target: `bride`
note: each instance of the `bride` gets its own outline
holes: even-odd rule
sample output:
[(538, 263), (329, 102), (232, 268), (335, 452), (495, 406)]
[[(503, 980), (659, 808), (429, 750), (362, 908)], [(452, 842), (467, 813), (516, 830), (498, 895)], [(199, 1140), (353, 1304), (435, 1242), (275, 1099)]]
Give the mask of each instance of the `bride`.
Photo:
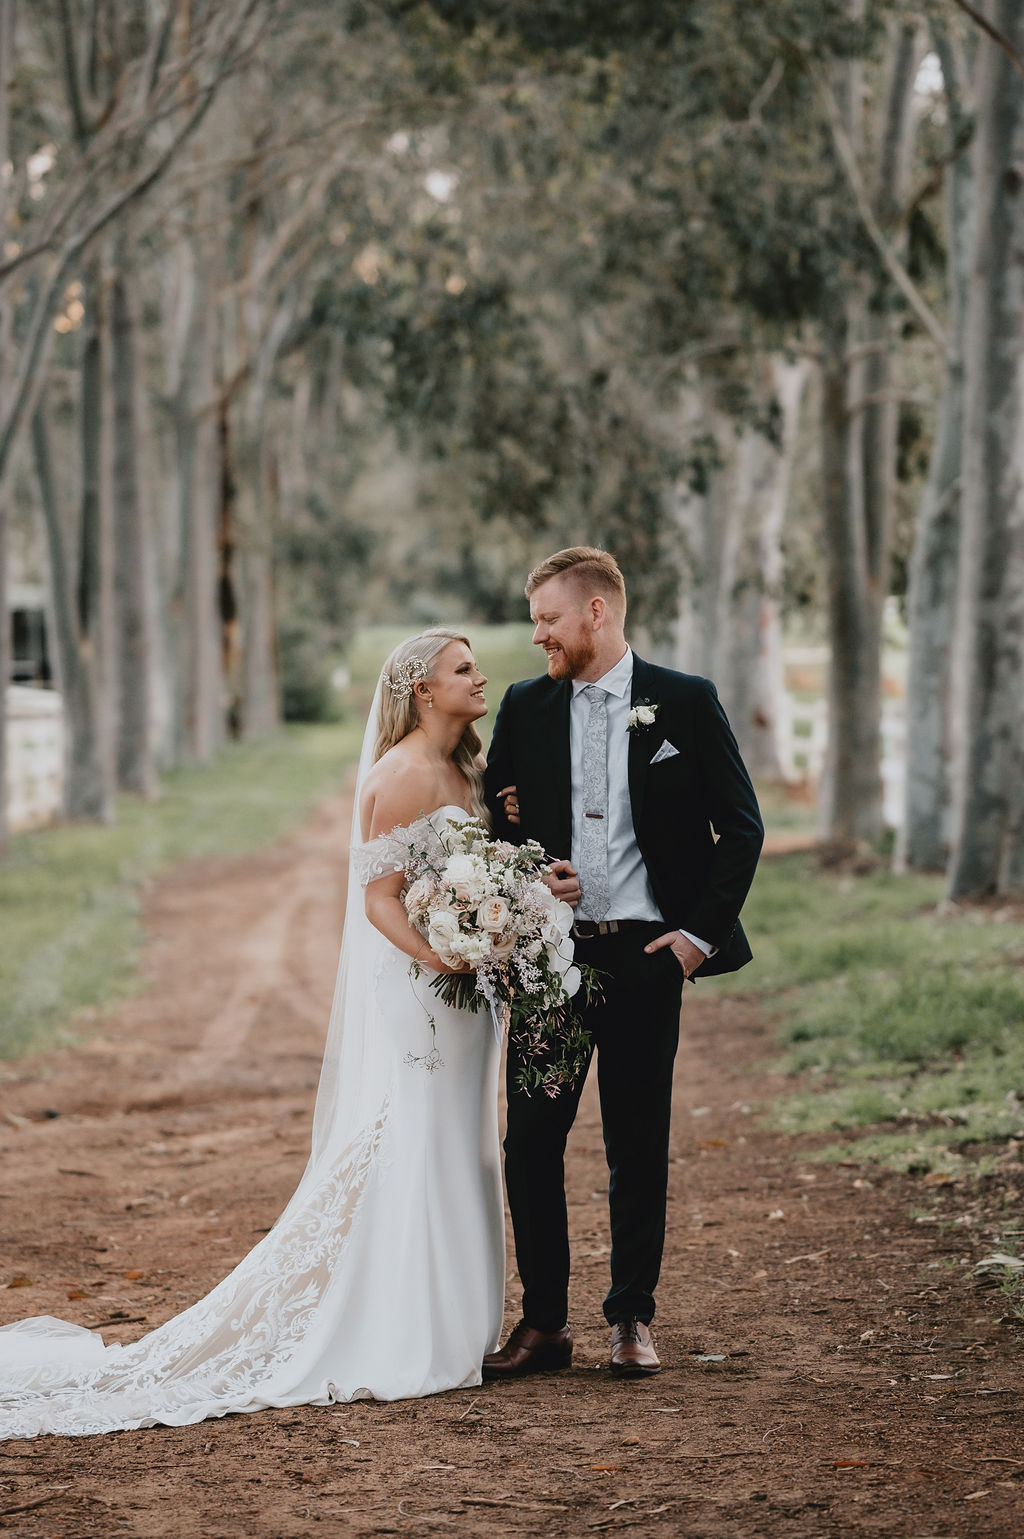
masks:
[(410, 926), (401, 899), (411, 837), (421, 841), (448, 819), (482, 814), (477, 720), (485, 713), (484, 682), (466, 639), (454, 630), (434, 628), (399, 645), (384, 665), (367, 726), (357, 779), (347, 910), (338, 976), (314, 1118), (311, 1156), (296, 1192), (273, 1228), (236, 1269), (205, 1298), (130, 1346), (105, 1345), (97, 1333), (45, 1316), (0, 1328), (0, 1438), (87, 1434), (159, 1424), (180, 1425), (265, 1407), (413, 1397), (481, 1383), (480, 1360), (497, 1344), (503, 1309), (504, 1241), (497, 1120), (498, 1049), (487, 1016), (449, 1008), (428, 987), (433, 972), (450, 971)]

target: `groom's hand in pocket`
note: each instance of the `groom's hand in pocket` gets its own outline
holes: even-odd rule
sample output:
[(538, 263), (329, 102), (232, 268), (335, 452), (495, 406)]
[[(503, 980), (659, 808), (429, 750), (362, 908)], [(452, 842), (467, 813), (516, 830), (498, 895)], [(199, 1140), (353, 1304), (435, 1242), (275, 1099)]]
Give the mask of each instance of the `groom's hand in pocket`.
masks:
[(648, 954), (652, 954), (665, 947), (670, 947), (682, 970), (685, 979), (690, 978), (692, 972), (706, 960), (706, 953), (676, 930), (658, 937), (644, 948)]
[(575, 909), (580, 901), (582, 893), (576, 870), (568, 860), (559, 860), (551, 863), (549, 871), (542, 879), (555, 897), (567, 903)]

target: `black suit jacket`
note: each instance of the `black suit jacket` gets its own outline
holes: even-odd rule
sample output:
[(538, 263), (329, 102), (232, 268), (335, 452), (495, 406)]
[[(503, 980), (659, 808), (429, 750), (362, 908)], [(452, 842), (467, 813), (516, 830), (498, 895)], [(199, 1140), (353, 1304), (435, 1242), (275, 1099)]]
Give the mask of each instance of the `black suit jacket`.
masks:
[[(726, 717), (711, 681), (653, 665), (635, 657), (630, 703), (645, 700), (658, 705), (654, 726), (632, 730), (628, 754), (629, 787), (634, 830), (655, 898), (669, 928), (682, 928), (719, 948), (696, 972), (701, 977), (736, 970), (752, 958), (738, 915), (754, 874), (763, 839), (763, 828), (754, 791)], [(485, 795), (498, 836), (517, 842), (533, 837), (552, 858), (570, 858), (572, 827), (569, 728), (571, 682), (544, 676), (512, 685), (503, 698), (495, 724), (485, 776)], [(518, 788), (520, 827), (509, 824), (497, 791), (513, 783)], [(666, 740), (679, 752), (653, 765), (649, 762)]]

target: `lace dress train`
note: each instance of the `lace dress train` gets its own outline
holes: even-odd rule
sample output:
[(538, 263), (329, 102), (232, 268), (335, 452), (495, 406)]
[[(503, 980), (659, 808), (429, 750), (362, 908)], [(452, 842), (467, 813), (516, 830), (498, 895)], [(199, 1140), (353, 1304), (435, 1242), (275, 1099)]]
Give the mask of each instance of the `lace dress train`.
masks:
[(328, 1049), (318, 1100), (311, 1159), (295, 1194), (272, 1230), (213, 1292), (132, 1345), (104, 1345), (98, 1334), (46, 1316), (0, 1328), (0, 1438), (87, 1434), (159, 1424), (180, 1425), (264, 1407), (412, 1397), (479, 1383), (481, 1357), (497, 1343), (504, 1304), (504, 1228), (497, 1119), (498, 1049), (487, 1016), (448, 1008), (428, 989), (429, 975), (411, 978), (408, 959), (370, 928), (363, 915), (357, 883), (400, 868), (418, 824), (353, 851), (356, 875), (350, 882), (349, 911), (331, 1031), (344, 1037), (344, 1051)]

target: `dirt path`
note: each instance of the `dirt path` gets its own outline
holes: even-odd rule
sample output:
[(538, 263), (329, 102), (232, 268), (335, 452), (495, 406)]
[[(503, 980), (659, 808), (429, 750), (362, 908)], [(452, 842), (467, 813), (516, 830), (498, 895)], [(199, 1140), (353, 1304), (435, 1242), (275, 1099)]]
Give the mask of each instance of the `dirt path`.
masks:
[[(0, 1447), (0, 1531), (33, 1539), (78, 1539), (414, 1533), (598, 1535), (629, 1526), (637, 1534), (804, 1539), (878, 1535), (952, 1539), (1020, 1535), (1023, 1468), (1020, 1332), (999, 1322), (1000, 1300), (967, 1280), (983, 1241), (966, 1225), (914, 1221), (921, 1189), (806, 1162), (809, 1144), (759, 1131), (755, 1111), (775, 1087), (758, 1065), (770, 1049), (770, 1030), (746, 1003), (721, 1003), (688, 996), (677, 1081), (670, 1233), (656, 1335), (666, 1371), (643, 1384), (610, 1381), (600, 1306), (607, 1270), (605, 1171), (595, 1102), (588, 1092), (569, 1153), (577, 1356), (571, 1372), (422, 1401), (280, 1412), (94, 1439), (46, 1440)], [(303, 1165), (343, 906), (348, 809), (342, 798), (324, 805), (301, 833), (257, 858), (183, 866), (148, 896), (147, 992), (116, 1010), (87, 1045), (0, 1071), (0, 1322), (42, 1312), (104, 1327), (107, 1339), (132, 1340), (208, 1290), (251, 1246), (281, 1209)]]

